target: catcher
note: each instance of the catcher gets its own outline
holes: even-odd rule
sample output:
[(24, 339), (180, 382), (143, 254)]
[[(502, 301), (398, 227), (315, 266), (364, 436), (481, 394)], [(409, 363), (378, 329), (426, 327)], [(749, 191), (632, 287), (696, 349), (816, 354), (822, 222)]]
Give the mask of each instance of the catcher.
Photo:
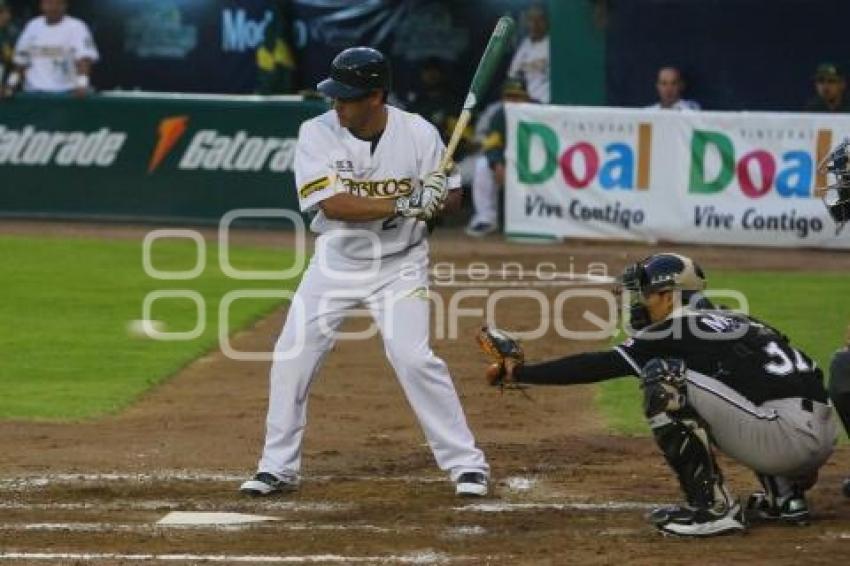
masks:
[[(632, 336), (612, 350), (578, 354), (538, 364), (525, 364), (522, 347), (505, 332), (484, 327), (477, 336), (482, 349), (496, 360), (487, 372), (489, 384), (510, 387), (519, 384), (564, 385), (591, 383), (627, 375), (638, 376), (643, 393), (643, 410), (658, 446), (677, 477), (687, 503), (653, 510), (647, 518), (660, 532), (685, 536), (708, 536), (744, 530), (747, 517), (801, 524), (810, 520), (804, 492), (815, 484), (818, 471), (833, 451), (836, 429), (820, 369), (805, 353), (792, 346), (788, 338), (776, 329), (747, 315), (716, 309), (700, 294), (705, 287), (703, 271), (689, 258), (674, 254), (655, 254), (627, 268), (621, 280), (630, 302)], [(755, 471), (764, 489), (750, 496), (744, 509), (728, 490), (712, 451), (716, 448)]]

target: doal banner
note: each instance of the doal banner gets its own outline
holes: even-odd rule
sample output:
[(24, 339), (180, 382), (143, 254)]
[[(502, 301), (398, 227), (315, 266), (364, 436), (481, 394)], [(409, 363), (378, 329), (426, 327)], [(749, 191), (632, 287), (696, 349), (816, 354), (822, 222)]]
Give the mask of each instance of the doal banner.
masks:
[(791, 113), (687, 112), (635, 109), (545, 106), (529, 104), (507, 105), (507, 150), (506, 231), (509, 236), (572, 237), (787, 247), (850, 248), (850, 233), (836, 235), (836, 226), (814, 189), (827, 183), (816, 167), (829, 150), (850, 133), (850, 117)]

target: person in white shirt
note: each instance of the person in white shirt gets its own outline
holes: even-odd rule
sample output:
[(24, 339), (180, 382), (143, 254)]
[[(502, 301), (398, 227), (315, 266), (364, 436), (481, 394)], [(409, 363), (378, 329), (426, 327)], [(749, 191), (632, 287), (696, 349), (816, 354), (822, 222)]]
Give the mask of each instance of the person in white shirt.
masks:
[(671, 66), (660, 67), (657, 75), (656, 88), (659, 100), (657, 103), (646, 107), (652, 109), (695, 110), (700, 110), (700, 105), (695, 101), (681, 98), (685, 87), (685, 83), (678, 68)]
[(511, 62), (507, 75), (512, 78), (521, 78), (525, 81), (529, 95), (534, 101), (545, 104), (549, 104), (551, 100), (550, 85), (550, 44), (548, 19), (543, 6), (535, 4), (528, 9), (525, 16), (528, 35), (520, 44)]
[(87, 95), (90, 89), (90, 77), (92, 66), (99, 58), (99, 54), (87, 25), (79, 19), (67, 15), (67, 0), (40, 0), (42, 15), (29, 21), (16, 44), (13, 60), (15, 69), (7, 80), (6, 97), (22, 85), (24, 92), (71, 93), (79, 97)]
[(445, 148), (437, 129), (422, 117), (385, 104), (391, 86), (389, 61), (379, 51), (364, 46), (343, 50), (332, 62), (330, 77), (317, 85), (318, 90), (333, 100), (333, 109), (301, 124), (295, 151), (295, 177), (301, 211), (316, 213), (310, 228), (317, 233), (316, 250), (292, 300), (272, 363), (265, 443), (255, 476), (240, 485), (241, 492), (258, 497), (288, 492), (298, 488), (309, 388), (322, 362), (338, 338), (337, 328), (350, 310), (362, 306), (370, 310), (383, 339), (386, 355), (423, 430), (438, 466), (449, 474), (459, 496), (484, 496), (488, 490), (489, 466), (473, 438), (446, 364), (431, 351), (427, 223), (443, 210), (459, 211), (462, 196), (459, 176), (439, 170)]

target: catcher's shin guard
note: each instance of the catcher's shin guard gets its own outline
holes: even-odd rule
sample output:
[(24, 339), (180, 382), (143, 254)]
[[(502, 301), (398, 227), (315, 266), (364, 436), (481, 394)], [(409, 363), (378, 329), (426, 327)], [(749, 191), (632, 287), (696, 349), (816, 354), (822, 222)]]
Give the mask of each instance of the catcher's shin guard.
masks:
[(697, 414), (687, 406), (684, 361), (653, 359), (643, 369), (641, 374), (645, 416), (648, 420), (655, 439), (670, 466), (676, 474), (689, 505), (696, 508), (713, 509), (724, 509), (733, 502), (724, 486), (722, 476), (714, 458), (706, 428)]

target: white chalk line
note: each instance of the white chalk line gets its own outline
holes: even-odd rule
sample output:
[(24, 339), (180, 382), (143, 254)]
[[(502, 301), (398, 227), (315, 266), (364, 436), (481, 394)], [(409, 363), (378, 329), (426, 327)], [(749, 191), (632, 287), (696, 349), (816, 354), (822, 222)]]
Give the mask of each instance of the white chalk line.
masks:
[(367, 524), (351, 524), (347, 525), (329, 524), (277, 522), (262, 522), (243, 524), (221, 525), (173, 525), (94, 522), (43, 522), (41, 523), (0, 523), (0, 532), (71, 532), (94, 533), (159, 533), (176, 530), (207, 531), (235, 531), (264, 529), (269, 530), (300, 531), (350, 531), (383, 534), (397, 534), (423, 531), (419, 526), (406, 526), (384, 527)]
[(454, 511), (465, 512), (496, 513), (535, 510), (563, 510), (586, 511), (622, 511), (645, 510), (656, 508), (661, 504), (653, 503), (622, 501), (610, 501), (600, 503), (578, 502), (550, 503), (511, 503), (499, 502), (471, 504), (452, 508)]
[(9, 552), (0, 552), (0, 560), (85, 561), (89, 562), (110, 560), (139, 561), (182, 561), (247, 563), (274, 563), (293, 564), (316, 563), (363, 563), (440, 564), (456, 562), (474, 562), (479, 563), (501, 558), (496, 556), (455, 556), (428, 551), (401, 555), (377, 556), (348, 556), (332, 554), (288, 556), (249, 555), (159, 554), (80, 553)]
[[(251, 511), (263, 510), (296, 512), (300, 511), (313, 512), (323, 512), (346, 511), (356, 508), (355, 504), (341, 504), (322, 502), (305, 502), (265, 501), (242, 504), (230, 502), (214, 502), (122, 500), (113, 500), (106, 502), (41, 503), (9, 502), (0, 503), (0, 510), (39, 511), (67, 511), (80, 510), (103, 511), (145, 511), (168, 510), (199, 511), (230, 511), (234, 510)], [(604, 502), (486, 502), (452, 507), (452, 511), (463, 512), (495, 513), (518, 512), (532, 510), (610, 511), (629, 511), (654, 509), (662, 504), (657, 503), (630, 501), (608, 501)]]
[(272, 510), (292, 512), (326, 512), (347, 511), (357, 508), (354, 503), (315, 502), (285, 501), (259, 501), (251, 500), (245, 503), (233, 502), (209, 502), (149, 500), (110, 499), (102, 502), (55, 502), (37, 503), (15, 502), (0, 502), (0, 510), (24, 510), (43, 511), (68, 510), (125, 511), (183, 510), (188, 511), (215, 511), (238, 510), (252, 511), (259, 510)]
[[(27, 477), (0, 478), (0, 490), (23, 490), (57, 484), (124, 482), (143, 483), (172, 482), (223, 482), (230, 483), (241, 482), (248, 478), (248, 474), (233, 474), (177, 471), (164, 471), (162, 472), (130, 474), (126, 473), (61, 473)], [(448, 483), (448, 478), (429, 476), (405, 476), (339, 475), (337, 476), (310, 476), (302, 480), (306, 483), (349, 482), (387, 482), (410, 483)]]

